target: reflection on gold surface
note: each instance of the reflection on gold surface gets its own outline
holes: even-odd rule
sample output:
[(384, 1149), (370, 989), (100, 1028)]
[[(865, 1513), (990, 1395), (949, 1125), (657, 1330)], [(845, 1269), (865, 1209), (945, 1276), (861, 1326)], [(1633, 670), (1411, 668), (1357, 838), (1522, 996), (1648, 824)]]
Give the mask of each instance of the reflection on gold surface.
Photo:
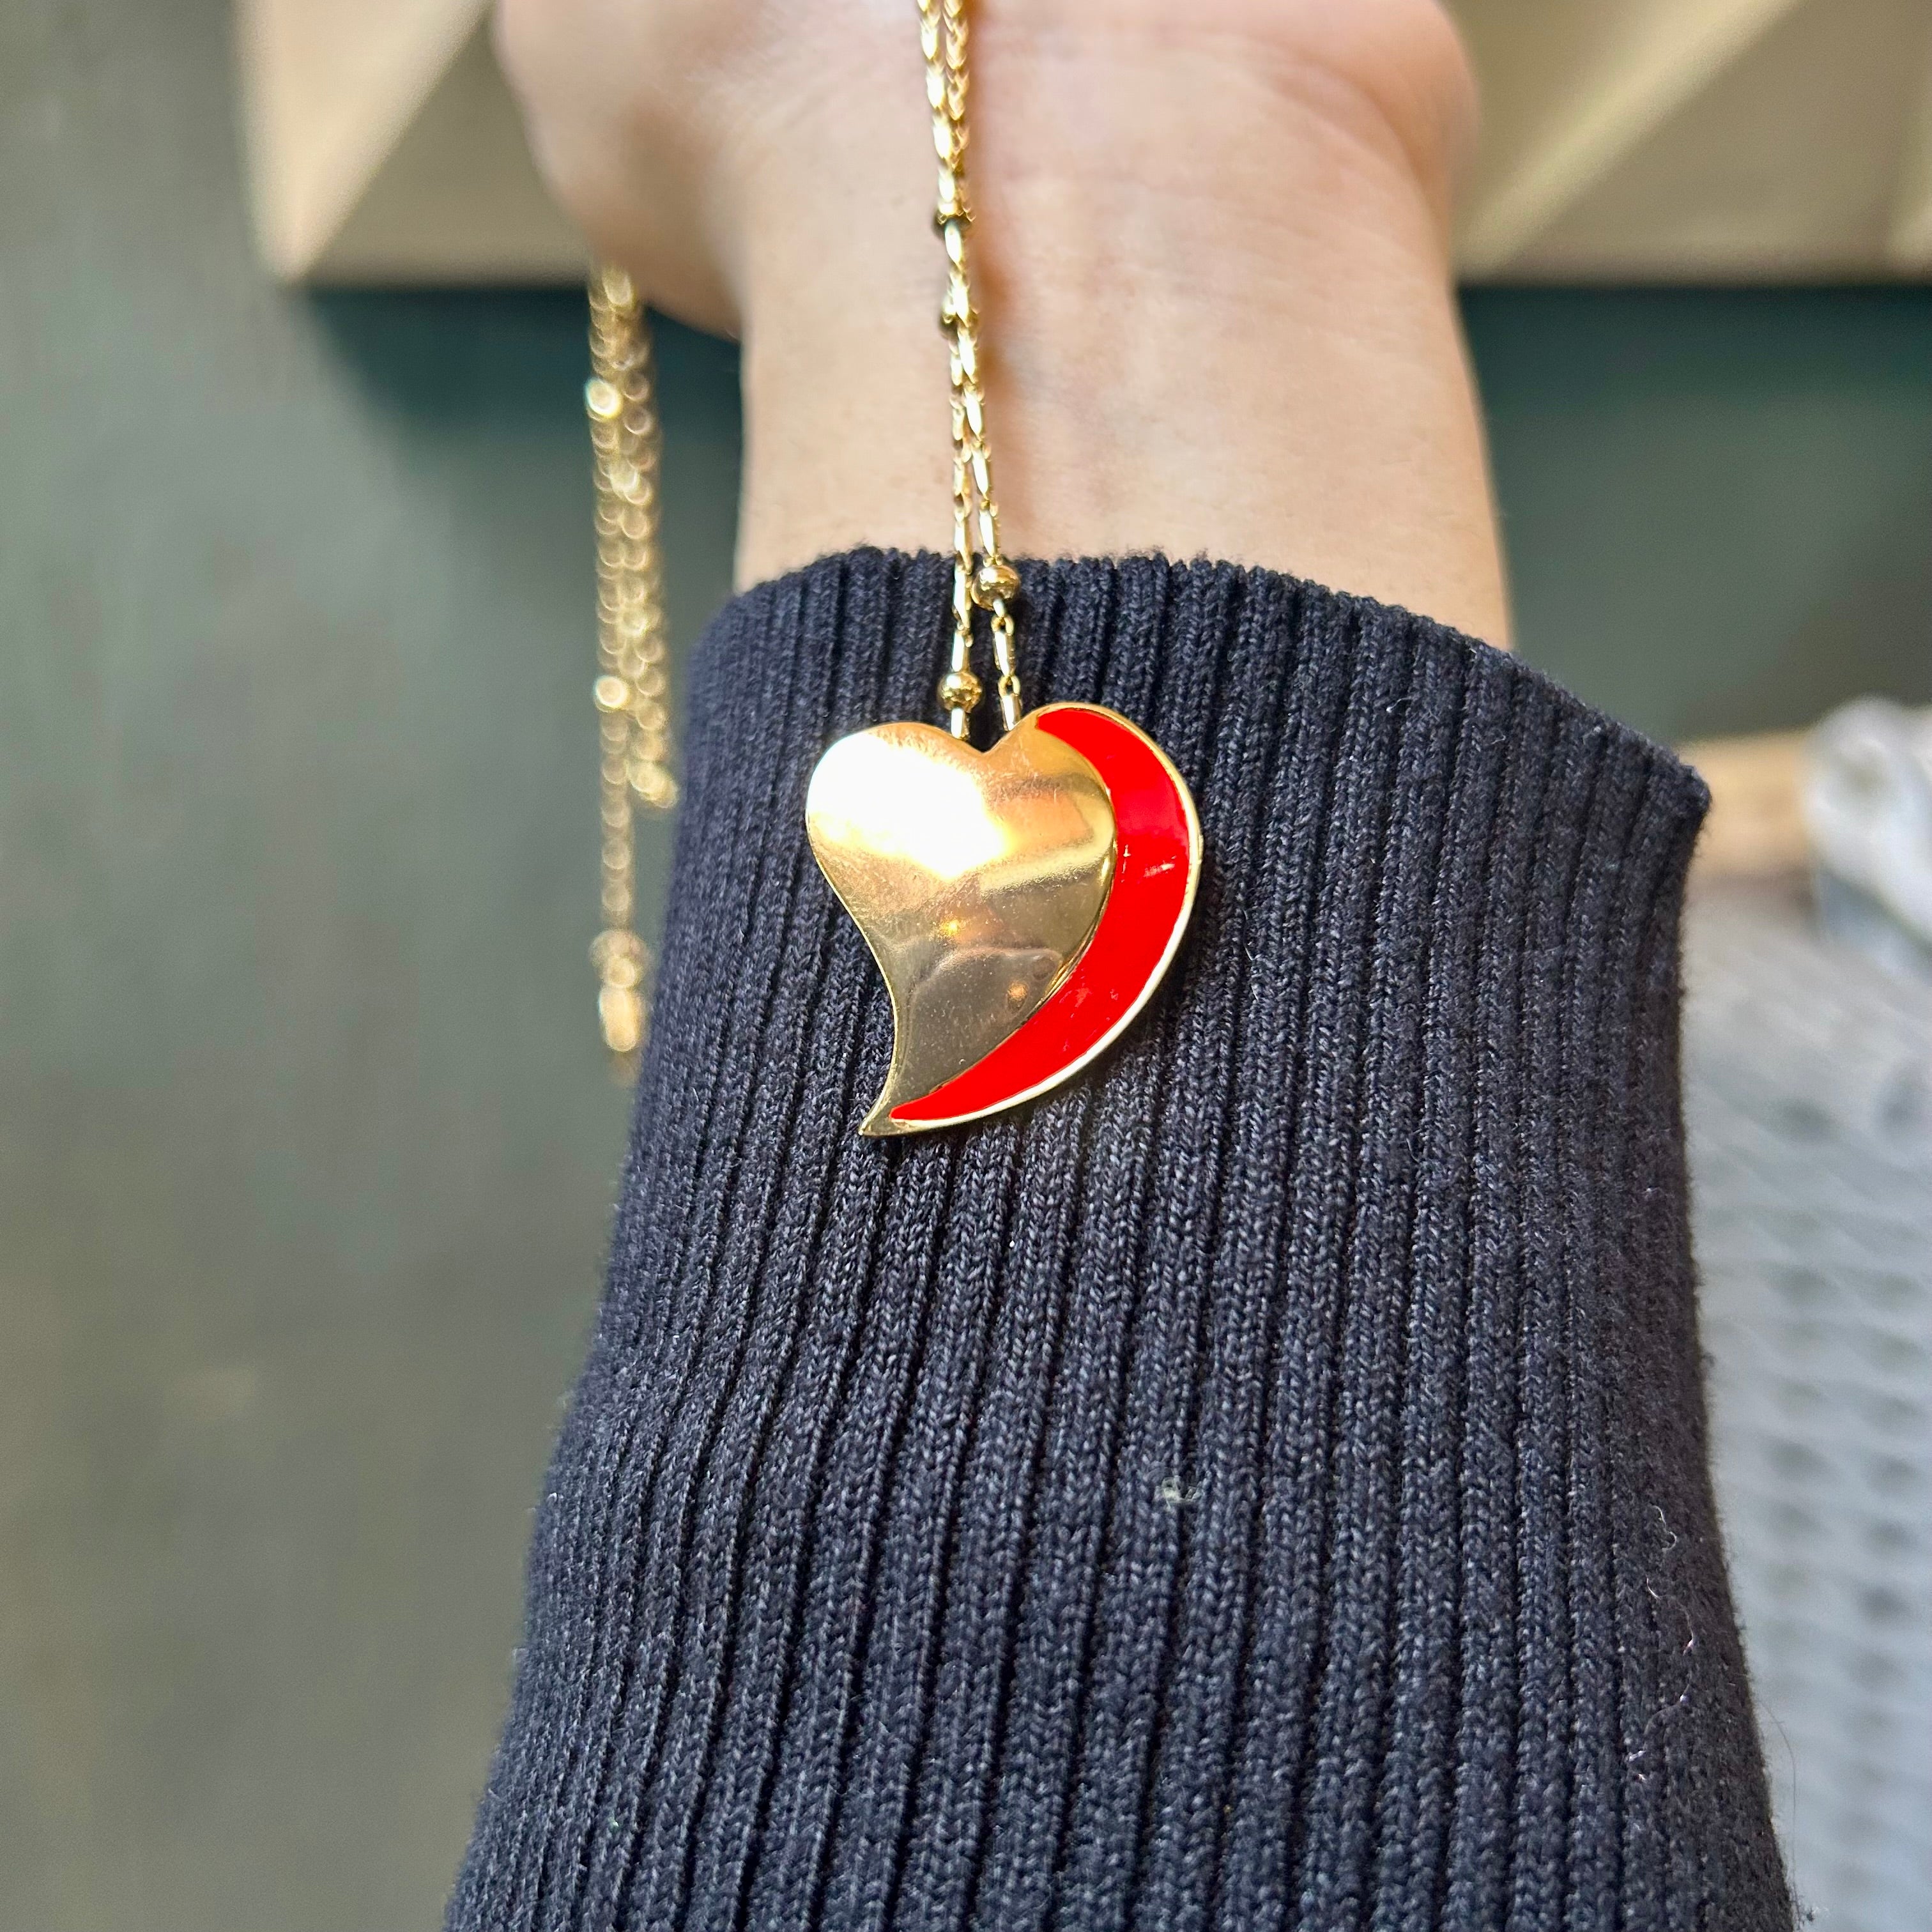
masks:
[(892, 1000), (896, 1042), (890, 1073), (865, 1128), (979, 1061), (1038, 1007), (1064, 978), (1092, 936), (1108, 896), (1114, 862), (1114, 822), (1106, 787), (1092, 766), (1069, 746), (1024, 718), (985, 754), (931, 725), (899, 722), (851, 734), (829, 748), (814, 772), (806, 805), (808, 832), (819, 864), (877, 958)]

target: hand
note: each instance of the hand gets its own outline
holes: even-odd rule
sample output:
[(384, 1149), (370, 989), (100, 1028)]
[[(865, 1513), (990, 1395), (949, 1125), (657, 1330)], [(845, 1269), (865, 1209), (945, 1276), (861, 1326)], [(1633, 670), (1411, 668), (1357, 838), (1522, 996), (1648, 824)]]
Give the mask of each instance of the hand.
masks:
[[(1016, 554), (1112, 553), (1151, 548), (1265, 563), (1418, 608), (1500, 640), (1506, 614), (1482, 448), (1449, 288), (1446, 242), (1452, 180), (1474, 126), (1472, 89), (1452, 28), (1431, 0), (984, 0), (972, 10), (970, 177), (976, 210), (975, 266), (991, 358), (988, 406), (1007, 548)], [(599, 251), (629, 268), (657, 306), (743, 339), (748, 446), (739, 569), (746, 581), (854, 542), (943, 547), (949, 527), (944, 352), (935, 321), (942, 264), (929, 220), (934, 170), (911, 0), (502, 0), (499, 33), (544, 171)]]

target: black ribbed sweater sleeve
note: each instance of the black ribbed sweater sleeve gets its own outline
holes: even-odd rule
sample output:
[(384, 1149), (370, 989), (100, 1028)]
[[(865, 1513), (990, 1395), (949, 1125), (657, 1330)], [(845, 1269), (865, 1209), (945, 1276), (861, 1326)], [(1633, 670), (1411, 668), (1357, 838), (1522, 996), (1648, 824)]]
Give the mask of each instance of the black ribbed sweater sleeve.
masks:
[(728, 1932), (1153, 1928), (1768, 1928), (1790, 1923), (1707, 1478), (1678, 1090), (1678, 904), (1703, 794), (1688, 771), (1512, 660), (1407, 614), (1262, 572), (1147, 559), (1028, 568), (1024, 644), (1031, 693), (1111, 704), (1151, 730), (1196, 790), (1208, 856), (1194, 925), (1166, 988), (1134, 1031), (1082, 1081), (1021, 1114), (907, 1141), (856, 1137), (889, 1058), (890, 1011), (864, 945), (815, 869), (801, 830), (807, 775), (835, 735), (929, 710), (947, 628), (945, 562), (857, 552), (750, 592), (725, 609), (698, 650), (663, 967), (602, 1315), (540, 1510), (514, 1702), (448, 1917), (452, 1928), (701, 1928)]

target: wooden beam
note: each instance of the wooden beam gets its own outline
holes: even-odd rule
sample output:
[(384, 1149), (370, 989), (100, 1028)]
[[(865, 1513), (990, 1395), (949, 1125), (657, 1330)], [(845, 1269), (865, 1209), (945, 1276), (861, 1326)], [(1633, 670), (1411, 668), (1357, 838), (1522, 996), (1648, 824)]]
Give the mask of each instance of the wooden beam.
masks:
[(1698, 771), (1710, 788), (1712, 804), (1694, 857), (1697, 873), (1705, 878), (1770, 878), (1804, 872), (1810, 864), (1810, 847), (1803, 815), (1802, 791), (1806, 733), (1794, 732), (1694, 742), (1681, 748), (1681, 755)]
[(409, 126), (308, 272), (312, 280), (367, 285), (430, 282), (447, 284), (555, 284), (582, 280), (588, 268), (585, 244), (550, 199), (528, 153), (518, 112), (496, 62), (487, 30), (478, 26), (438, 80)]
[[(1468, 37), (1486, 97), (1486, 130), (1459, 242), (1459, 267), (1470, 279), (1759, 279), (1932, 274), (1932, 10), (1924, 0), (1449, 0)], [(583, 247), (541, 188), (488, 38), (488, 0), (237, 0), (238, 37), (255, 226), (264, 260), (284, 278), (382, 283), (562, 281), (582, 273)]]
[(1892, 266), (1901, 273), (1922, 275), (1932, 272), (1932, 20), (1927, 21), (1924, 42), (1914, 70), (1917, 76), (1916, 106), (1904, 144), (1887, 248)]
[(1900, 155), (1919, 105), (1928, 14), (1924, 0), (1804, 0), (1783, 14), (1552, 221), (1516, 260), (1520, 272), (1544, 277), (1645, 277), (1761, 281), (1885, 274)]
[(302, 278), (314, 271), (459, 51), (473, 38), (488, 0), (238, 0), (236, 27), (254, 218), (259, 248), (272, 269), (286, 279)]
[(1684, 108), (1745, 50), (1804, 0), (1450, 0), (1484, 88), (1486, 139), (1459, 236), (1459, 260), (1465, 272), (1478, 278), (1504, 274), (1566, 211), (1667, 119)]

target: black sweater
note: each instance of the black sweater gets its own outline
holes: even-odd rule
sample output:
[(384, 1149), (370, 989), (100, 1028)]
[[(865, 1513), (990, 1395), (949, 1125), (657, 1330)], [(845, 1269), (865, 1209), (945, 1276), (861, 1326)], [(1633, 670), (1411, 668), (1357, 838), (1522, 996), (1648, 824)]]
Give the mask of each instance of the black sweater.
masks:
[(890, 1054), (890, 1010), (869, 956), (812, 863), (800, 815), (811, 766), (836, 734), (929, 711), (947, 628), (947, 562), (858, 552), (753, 590), (725, 609), (698, 649), (663, 968), (599, 1325), (543, 1498), (514, 1703), (449, 1916), (452, 1928), (688, 1928), (738, 1932), (1412, 1928), (1768, 1928), (1790, 1924), (1707, 1477), (1678, 1088), (1678, 907), (1704, 793), (1684, 767), (1510, 658), (1408, 614), (1265, 572), (1149, 559), (1028, 567), (1022, 609), (1030, 692), (1112, 704), (1153, 732), (1196, 790), (1208, 854), (1193, 926), (1163, 992), (1118, 1048), (1074, 1084), (1019, 1114), (903, 1142), (856, 1136)]

